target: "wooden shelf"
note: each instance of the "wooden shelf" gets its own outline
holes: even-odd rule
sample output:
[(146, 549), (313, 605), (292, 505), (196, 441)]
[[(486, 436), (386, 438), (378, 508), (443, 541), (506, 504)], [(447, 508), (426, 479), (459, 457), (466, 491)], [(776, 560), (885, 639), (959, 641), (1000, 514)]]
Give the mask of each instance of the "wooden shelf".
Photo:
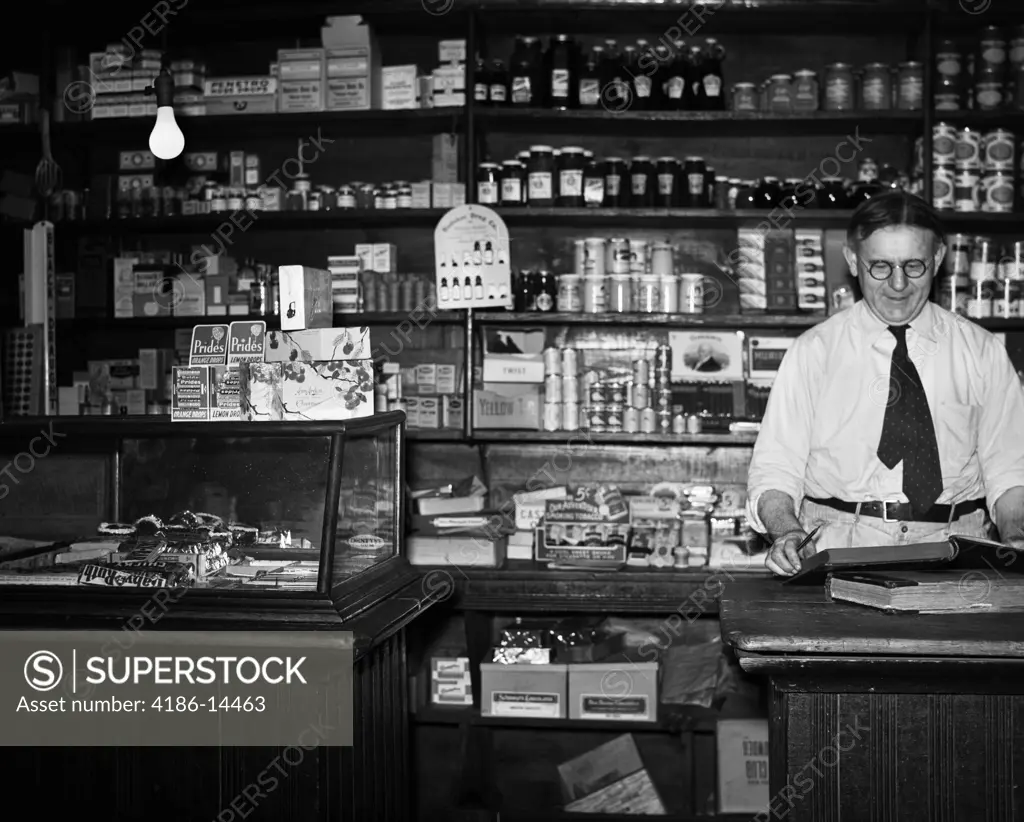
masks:
[(412, 715), (413, 723), (419, 725), (467, 725), (515, 730), (561, 730), (621, 733), (676, 733), (686, 730), (702, 732), (714, 732), (719, 713), (711, 709), (691, 708), (678, 709), (671, 706), (659, 705), (660, 720), (653, 722), (602, 720), (544, 719), (482, 716), (477, 708), (428, 705), (419, 707)]
[[(140, 331), (190, 328), (199, 324), (213, 324), (234, 322), (265, 321), (270, 329), (280, 328), (279, 316), (166, 316), (147, 318), (142, 317), (124, 318), (81, 318), (58, 320), (57, 329), (61, 332), (84, 333), (99, 331)], [(408, 319), (411, 312), (366, 312), (362, 313), (335, 313), (333, 323), (334, 327), (377, 326), (396, 325)], [(464, 313), (453, 311), (440, 311), (430, 315), (424, 314), (424, 318), (429, 316), (431, 324), (451, 325), (464, 323)]]
[(529, 444), (560, 443), (578, 447), (585, 443), (597, 445), (660, 445), (683, 446), (753, 446), (757, 436), (748, 434), (714, 433), (688, 434), (599, 433), (592, 433), (585, 431), (569, 431), (477, 430), (472, 433), (475, 441), (494, 444), (506, 443)]
[(687, 327), (740, 328), (755, 327), (804, 329), (820, 323), (827, 318), (823, 315), (810, 315), (755, 314), (745, 315), (719, 314), (639, 314), (597, 313), (516, 312), (494, 311), (475, 314), (474, 318), (478, 323), (488, 325), (593, 325)]
[[(542, 207), (500, 208), (495, 209), (509, 226), (573, 227), (588, 228), (601, 226), (670, 229), (693, 227), (723, 228), (734, 229), (741, 226), (756, 226), (769, 217), (769, 212), (758, 210), (735, 210), (656, 208), (644, 209), (622, 208), (550, 208)], [(816, 210), (807, 209), (794, 212), (795, 218), (792, 222), (800, 226), (845, 228), (853, 211), (847, 210)]]
[[(284, 211), (280, 212), (262, 211), (255, 212), (249, 227), (260, 230), (297, 231), (360, 230), (378, 228), (434, 227), (445, 213), (446, 209), (398, 209), (392, 210), (374, 209), (370, 210), (336, 210), (315, 212)], [(105, 234), (115, 236), (146, 234), (208, 234), (225, 225), (231, 225), (232, 212), (221, 212), (216, 214), (174, 217), (113, 219), (107, 220), (63, 221), (55, 223), (55, 235)]]
[(406, 432), (408, 440), (425, 443), (441, 443), (460, 442), (464, 441), (464, 435), (461, 430), (443, 429), (427, 429), (407, 428)]
[(783, 114), (759, 112), (705, 111), (648, 111), (628, 109), (617, 111), (601, 108), (590, 110), (560, 110), (518, 108), (482, 107), (474, 110), (474, 118), (483, 128), (495, 131), (583, 132), (587, 134), (642, 133), (647, 136), (675, 135), (688, 137), (697, 135), (742, 136), (847, 134), (855, 128), (864, 134), (918, 134), (923, 122), (923, 113), (898, 111), (880, 112), (814, 112)]

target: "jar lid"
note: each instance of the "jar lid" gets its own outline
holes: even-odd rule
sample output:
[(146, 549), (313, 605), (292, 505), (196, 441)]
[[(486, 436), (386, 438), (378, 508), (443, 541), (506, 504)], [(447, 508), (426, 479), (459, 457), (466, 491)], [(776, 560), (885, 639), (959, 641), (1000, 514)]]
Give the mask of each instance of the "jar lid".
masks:
[(496, 163), (488, 162), (480, 163), (478, 167), (481, 169), (500, 169), (501, 165)]
[(544, 145), (531, 145), (529, 151), (531, 153), (553, 153), (554, 149), (550, 146)]
[(644, 155), (637, 155), (632, 158), (632, 162), (637, 163), (648, 162), (652, 161), (651, 160), (650, 156)]
[(507, 160), (502, 162), (502, 166), (514, 167), (518, 167), (523, 168), (523, 163), (518, 160)]
[(622, 157), (613, 156), (604, 158), (604, 162), (612, 162), (625, 163), (625, 161)]
[(704, 158), (700, 156), (689, 156), (685, 158), (685, 163), (696, 162), (704, 162)]
[(866, 64), (864, 67), (865, 70), (875, 69), (879, 69), (888, 71), (891, 67), (886, 63), (877, 62)]
[(589, 159), (593, 159), (594, 155), (594, 152), (589, 150), (584, 150), (583, 154), (585, 158)]
[(779, 177), (770, 176), (766, 176), (762, 178), (764, 182), (769, 183), (779, 183)]
[(803, 69), (794, 72), (794, 76), (801, 78), (813, 78), (817, 76), (817, 73), (813, 70), (807, 69)]
[(830, 70), (851, 70), (851, 64), (840, 62), (835, 63), (831, 64), (825, 67)]
[(585, 153), (584, 149), (582, 147), (572, 146), (561, 147), (560, 152), (563, 154), (569, 154), (574, 155), (579, 154), (581, 155)]
[(521, 160), (525, 160), (529, 159), (530, 155), (530, 150), (526, 150), (519, 152), (515, 155), (516, 159)]
[(741, 82), (733, 84), (733, 89), (741, 89), (745, 90), (750, 89), (756, 89), (756, 84), (752, 82)]
[(826, 176), (822, 178), (822, 182), (837, 183), (841, 183), (842, 181), (840, 177), (836, 176)]
[(900, 69), (911, 68), (918, 68), (922, 67), (922, 63), (918, 61), (906, 61), (898, 64)]
[(792, 75), (782, 73), (784, 74), (773, 74), (770, 79), (777, 82), (782, 81), (789, 81), (792, 79)]
[(662, 162), (671, 163), (678, 163), (678, 161), (675, 157), (669, 156), (665, 156), (657, 158), (657, 162), (662, 163)]

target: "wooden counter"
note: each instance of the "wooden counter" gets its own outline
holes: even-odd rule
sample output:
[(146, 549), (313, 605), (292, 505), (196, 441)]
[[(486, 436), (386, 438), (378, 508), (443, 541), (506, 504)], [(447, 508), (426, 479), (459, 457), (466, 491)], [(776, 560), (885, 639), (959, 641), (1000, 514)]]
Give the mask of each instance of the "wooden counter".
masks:
[(829, 602), (821, 586), (806, 588), (738, 582), (727, 584), (720, 603), (721, 632), (746, 671), (770, 678), (771, 809), (755, 818), (798, 822), (837, 822), (841, 819), (887, 822), (1009, 822), (1024, 817), (1024, 615), (891, 615), (858, 606)]

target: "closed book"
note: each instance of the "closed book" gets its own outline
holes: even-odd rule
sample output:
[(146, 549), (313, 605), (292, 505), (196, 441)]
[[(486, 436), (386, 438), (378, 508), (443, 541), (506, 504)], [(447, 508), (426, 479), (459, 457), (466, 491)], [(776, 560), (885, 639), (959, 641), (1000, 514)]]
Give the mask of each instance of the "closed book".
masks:
[(988, 572), (978, 569), (964, 571), (952, 570), (890, 571), (878, 573), (851, 572), (830, 574), (826, 582), (826, 590), (831, 600), (857, 604), (885, 611), (930, 614), (972, 613), (999, 613), (1024, 611), (1024, 576), (999, 574), (993, 569)]

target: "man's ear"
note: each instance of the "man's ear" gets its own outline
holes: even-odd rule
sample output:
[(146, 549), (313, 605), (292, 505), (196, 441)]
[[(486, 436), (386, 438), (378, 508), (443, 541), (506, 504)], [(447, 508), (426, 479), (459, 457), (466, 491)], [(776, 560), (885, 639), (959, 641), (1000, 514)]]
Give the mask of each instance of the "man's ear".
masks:
[(937, 241), (937, 249), (934, 255), (934, 270), (937, 276), (941, 270), (941, 266), (947, 251), (947, 246), (943, 243)]
[(857, 277), (856, 254), (847, 243), (843, 248), (843, 253), (848, 266), (850, 275), (855, 278)]

